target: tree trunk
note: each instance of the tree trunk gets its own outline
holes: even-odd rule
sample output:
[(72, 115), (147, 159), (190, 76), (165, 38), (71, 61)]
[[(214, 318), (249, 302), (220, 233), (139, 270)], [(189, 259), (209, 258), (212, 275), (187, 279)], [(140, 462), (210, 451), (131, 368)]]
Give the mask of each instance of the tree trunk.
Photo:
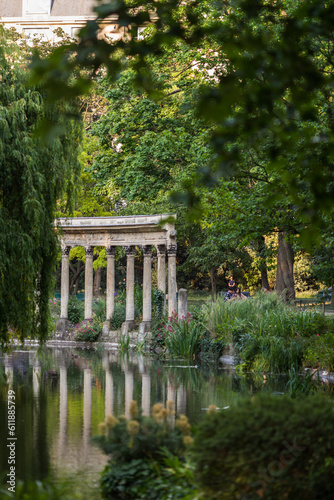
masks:
[(287, 240), (287, 233), (283, 231), (280, 231), (278, 237), (277, 271), (276, 278), (276, 290), (279, 295), (285, 290), (286, 296), (286, 301), (291, 301), (295, 299), (294, 278), (293, 273), (294, 257), (294, 253), (292, 245)]
[(78, 292), (79, 282), (80, 277), (81, 273), (84, 268), (84, 265), (82, 261), (78, 261), (76, 267), (72, 265), (71, 264), (70, 268), (74, 273), (71, 280), (70, 285), (70, 295), (76, 296), (77, 292)]
[(218, 267), (214, 266), (210, 269), (210, 274), (212, 293), (212, 301), (215, 302), (216, 298), (217, 291), (216, 282), (216, 274), (217, 268)]
[(103, 267), (98, 267), (95, 273), (94, 280), (94, 295), (97, 296), (101, 295), (101, 289), (100, 291), (101, 286), (102, 268)]
[(265, 239), (262, 235), (257, 242), (257, 249), (260, 261), (259, 262), (259, 269), (261, 273), (261, 284), (262, 288), (267, 288), (265, 289), (270, 290), (269, 282), (268, 277), (267, 271), (266, 250)]
[(265, 269), (261, 269), (261, 286), (269, 291), (270, 289), (268, 278), (267, 270), (267, 266)]

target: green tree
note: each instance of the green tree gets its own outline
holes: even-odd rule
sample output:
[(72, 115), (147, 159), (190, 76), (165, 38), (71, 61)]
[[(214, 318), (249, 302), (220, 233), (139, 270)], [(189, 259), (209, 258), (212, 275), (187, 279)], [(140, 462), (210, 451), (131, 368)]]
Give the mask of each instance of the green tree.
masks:
[[(200, 53), (204, 44), (211, 46), (217, 60), (215, 79), (211, 82), (204, 82), (196, 106), (201, 117), (215, 124), (211, 139), (216, 155), (209, 171), (201, 181), (223, 175), (238, 175), (242, 148), (238, 138), (261, 146), (264, 137), (271, 140), (267, 158), (267, 169), (276, 173), (280, 183), (284, 183), (291, 203), (299, 205), (305, 218), (319, 226), (322, 222), (322, 210), (327, 211), (332, 209), (333, 187), (331, 182), (334, 139), (333, 133), (331, 88), (333, 80), (333, 60), (332, 23), (334, 16), (334, 1), (320, 2), (316, 0), (297, 1), (283, 0), (274, 3), (264, 0), (180, 2), (176, 0), (156, 2), (146, 0), (120, 1), (96, 6), (97, 18), (82, 30), (80, 43), (57, 49), (47, 62), (34, 60), (35, 73), (57, 95), (71, 95), (82, 92), (89, 84), (89, 75), (80, 75), (75, 84), (67, 82), (68, 73), (83, 65), (95, 72), (102, 64), (107, 67), (110, 75), (115, 81), (124, 62), (128, 64), (127, 56), (131, 56), (130, 63), (135, 72), (134, 82), (156, 96), (156, 87), (152, 85), (151, 54), (161, 55), (165, 47), (181, 40)], [(98, 40), (98, 22), (112, 14), (117, 14), (119, 23), (130, 27), (130, 33), (136, 36), (136, 27), (150, 20), (149, 10), (157, 12), (157, 19), (151, 38), (139, 41), (134, 38), (109, 45)], [(300, 182), (311, 193), (305, 205), (305, 197), (299, 193)], [(54, 79), (54, 68), (62, 68), (58, 80)], [(293, 161), (287, 165), (286, 159), (289, 154)], [(278, 190), (277, 197), (282, 199)]]
[[(80, 171), (80, 166), (77, 159), (81, 136), (81, 123), (68, 118), (69, 113), (73, 115), (74, 105), (59, 101), (56, 105), (47, 103), (44, 94), (36, 88), (26, 86), (28, 75), (26, 68), (27, 60), (25, 55), (0, 27), (0, 189), (0, 338), (2, 343), (7, 343), (9, 326), (22, 339), (28, 335), (36, 336), (43, 341), (46, 337), (48, 330), (48, 303), (57, 256), (58, 240), (54, 222), (54, 216), (57, 202), (64, 193), (70, 202)], [(39, 133), (41, 128), (46, 127), (46, 122), (54, 126), (62, 133), (56, 136), (41, 137)]]

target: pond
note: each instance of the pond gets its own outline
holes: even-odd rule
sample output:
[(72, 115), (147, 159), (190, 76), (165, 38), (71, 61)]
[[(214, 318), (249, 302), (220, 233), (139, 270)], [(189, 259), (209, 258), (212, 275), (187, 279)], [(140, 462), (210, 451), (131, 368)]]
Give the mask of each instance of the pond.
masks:
[(211, 404), (227, 410), (240, 398), (261, 391), (280, 394), (284, 391), (286, 380), (278, 376), (268, 376), (265, 381), (261, 375), (238, 375), (233, 367), (210, 363), (197, 367), (184, 362), (167, 360), (161, 361), (132, 353), (122, 354), (114, 350), (107, 350), (102, 346), (97, 350), (84, 347), (45, 347), (39, 351), (36, 346), (15, 349), (9, 354), (0, 354), (0, 382), (1, 396), (0, 403), (1, 483), (8, 470), (8, 431), (7, 418), (8, 390), (15, 392), (16, 480), (39, 479), (50, 477), (61, 478), (77, 474), (84, 480), (98, 482), (99, 474), (108, 459), (91, 441), (91, 437), (98, 434), (98, 424), (104, 420), (106, 415), (129, 416), (130, 401), (136, 400), (141, 407), (144, 415), (149, 415), (151, 406), (158, 402), (174, 401), (177, 414), (186, 414), (192, 424), (198, 423)]

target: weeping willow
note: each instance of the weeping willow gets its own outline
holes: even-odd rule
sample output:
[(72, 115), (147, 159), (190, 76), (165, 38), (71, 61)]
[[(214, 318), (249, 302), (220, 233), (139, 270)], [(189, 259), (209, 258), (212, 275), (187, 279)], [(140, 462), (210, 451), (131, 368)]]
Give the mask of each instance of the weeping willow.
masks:
[[(80, 174), (80, 166), (77, 160), (81, 136), (81, 126), (79, 121), (70, 118), (74, 105), (59, 102), (55, 105), (48, 104), (42, 91), (27, 86), (28, 72), (24, 54), (17, 45), (9, 43), (6, 32), (0, 28), (0, 291), (0, 342), (3, 346), (8, 342), (11, 330), (22, 340), (29, 336), (45, 340), (48, 332), (49, 316), (48, 302), (52, 285), (58, 247), (57, 235), (54, 226), (54, 215), (58, 200), (65, 196), (70, 201)], [(46, 139), (47, 135), (40, 132), (49, 125), (55, 125), (60, 132), (57, 136)]]

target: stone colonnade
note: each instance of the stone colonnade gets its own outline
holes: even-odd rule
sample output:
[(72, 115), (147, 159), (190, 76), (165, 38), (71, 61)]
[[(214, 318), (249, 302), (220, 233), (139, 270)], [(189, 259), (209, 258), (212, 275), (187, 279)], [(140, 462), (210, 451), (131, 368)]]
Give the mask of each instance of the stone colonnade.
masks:
[[(126, 246), (125, 249), (127, 258), (126, 279), (126, 321), (128, 329), (132, 329), (136, 326), (134, 321), (135, 317), (134, 292), (135, 279), (134, 272), (135, 266), (134, 264), (135, 246)], [(145, 331), (148, 331), (151, 321), (151, 289), (152, 285), (151, 272), (152, 246), (146, 245), (143, 248), (144, 263), (143, 268), (143, 320), (141, 324)], [(115, 300), (115, 251), (116, 247), (109, 246), (106, 248), (107, 258), (106, 321), (110, 321), (114, 312)], [(92, 318), (93, 288), (93, 247), (85, 247), (85, 296), (84, 317), (87, 321)], [(173, 312), (177, 310), (176, 297), (176, 246), (174, 245), (167, 248), (168, 258), (168, 313), (170, 317)], [(65, 246), (62, 251), (61, 286), (61, 319), (68, 320), (69, 282), (69, 260), (70, 246)], [(164, 245), (158, 245), (157, 250), (158, 261), (157, 288), (166, 294), (166, 250)]]
[(110, 321), (114, 312), (115, 280), (115, 251), (117, 246), (121, 246), (125, 249), (127, 261), (126, 272), (126, 318), (122, 328), (124, 332), (136, 328), (135, 319), (134, 289), (135, 279), (135, 247), (141, 247), (143, 252), (143, 318), (139, 328), (140, 333), (149, 332), (152, 312), (151, 296), (152, 278), (151, 264), (152, 260), (152, 246), (157, 249), (157, 287), (166, 295), (166, 250), (168, 257), (168, 313), (170, 317), (177, 309), (176, 293), (177, 289), (176, 276), (176, 253), (177, 249), (174, 226), (170, 224), (162, 228), (158, 225), (163, 216), (147, 216), (109, 218), (88, 218), (64, 219), (60, 226), (63, 231), (62, 242), (61, 299), (61, 316), (56, 328), (58, 332), (64, 331), (68, 317), (69, 283), (69, 254), (72, 246), (85, 246), (85, 320), (92, 319), (93, 289), (93, 254), (94, 246), (105, 246), (107, 255), (106, 302), (106, 320), (103, 334), (107, 334), (110, 329)]

